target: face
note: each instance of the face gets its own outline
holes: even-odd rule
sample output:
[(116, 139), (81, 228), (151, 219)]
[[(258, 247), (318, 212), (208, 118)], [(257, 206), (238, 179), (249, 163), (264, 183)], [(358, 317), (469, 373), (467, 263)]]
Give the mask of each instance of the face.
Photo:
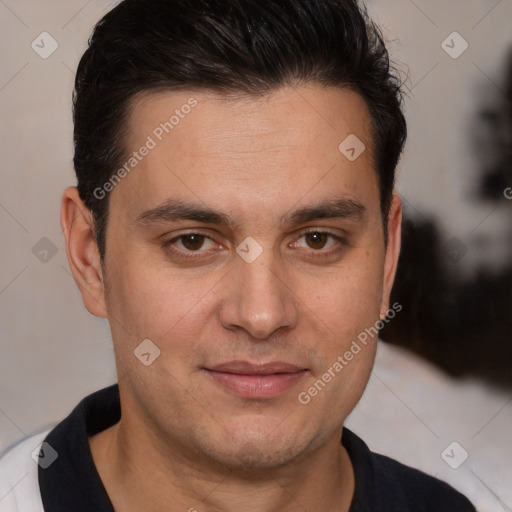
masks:
[[(399, 199), (396, 195), (390, 216), (387, 250), (384, 241), (377, 174), (372, 159), (371, 120), (365, 103), (357, 94), (349, 91), (314, 86), (282, 89), (260, 98), (228, 98), (205, 92), (169, 92), (140, 96), (132, 106), (127, 146), (137, 153), (110, 193), (109, 223), (106, 235), (105, 294), (95, 302), (83, 297), (90, 312), (108, 317), (113, 336), (123, 407), (123, 422), (145, 430), (173, 451), (229, 465), (277, 465), (295, 460), (334, 440), (339, 443), (342, 424), (364, 391), (373, 363), (377, 339), (369, 336), (364, 344), (357, 337), (385, 314), (398, 255), (400, 219)], [(338, 145), (353, 133), (367, 148), (354, 160), (358, 152), (341, 152)], [(93, 304), (103, 301), (108, 314)]]

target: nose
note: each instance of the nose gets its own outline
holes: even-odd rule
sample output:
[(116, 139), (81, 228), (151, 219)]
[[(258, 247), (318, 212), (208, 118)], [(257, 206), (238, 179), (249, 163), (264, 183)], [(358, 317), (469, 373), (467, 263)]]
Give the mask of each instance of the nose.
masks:
[(220, 311), (220, 319), (224, 328), (231, 330), (243, 329), (254, 339), (264, 340), (268, 338), (276, 331), (283, 328), (287, 330), (296, 326), (298, 318), (298, 297), (294, 294), (286, 274), (274, 260), (271, 250), (264, 252), (256, 261), (249, 263), (240, 258), (236, 263), (228, 277), (225, 294)]

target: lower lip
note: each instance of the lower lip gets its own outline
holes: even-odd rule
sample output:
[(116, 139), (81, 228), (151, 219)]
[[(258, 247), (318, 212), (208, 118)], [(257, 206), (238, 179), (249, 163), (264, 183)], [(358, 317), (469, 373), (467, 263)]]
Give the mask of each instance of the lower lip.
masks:
[(219, 384), (243, 398), (264, 399), (276, 397), (296, 384), (305, 374), (306, 370), (292, 373), (287, 373), (263, 375), (253, 375), (226, 373), (208, 370), (207, 371)]

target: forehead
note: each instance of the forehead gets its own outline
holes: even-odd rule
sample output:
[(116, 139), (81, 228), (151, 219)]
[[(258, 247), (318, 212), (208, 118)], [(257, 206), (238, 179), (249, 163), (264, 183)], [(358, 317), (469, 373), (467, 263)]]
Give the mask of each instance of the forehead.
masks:
[[(288, 207), (306, 194), (324, 196), (335, 187), (336, 191), (351, 196), (366, 196), (366, 201), (378, 200), (378, 181), (372, 158), (371, 119), (366, 103), (357, 93), (344, 89), (309, 86), (296, 88), (286, 87), (262, 96), (222, 96), (209, 91), (171, 91), (145, 94), (134, 99), (128, 120), (127, 161), (131, 158), (133, 166), (113, 193), (113, 199), (121, 192), (135, 214), (143, 208), (153, 207), (177, 195), (218, 205), (242, 206), (249, 203), (267, 206), (273, 203)], [(357, 152), (366, 147), (357, 159), (351, 161), (345, 152), (346, 140)]]
[[(267, 149), (274, 140), (274, 135), (279, 134), (282, 141), (299, 142), (305, 150), (310, 150), (313, 145), (319, 149), (327, 145), (337, 147), (336, 141), (342, 136), (358, 132), (368, 145), (373, 144), (370, 139), (371, 123), (367, 104), (359, 94), (347, 89), (311, 85), (302, 87), (283, 87), (264, 95), (229, 94), (223, 95), (210, 91), (178, 91), (148, 92), (137, 95), (131, 102), (128, 124), (129, 142), (135, 142), (151, 133), (159, 142), (169, 134), (176, 144), (185, 139), (197, 147), (199, 141), (205, 149), (210, 144), (210, 150), (244, 150), (248, 145), (256, 149)], [(319, 144), (321, 138), (326, 144)]]

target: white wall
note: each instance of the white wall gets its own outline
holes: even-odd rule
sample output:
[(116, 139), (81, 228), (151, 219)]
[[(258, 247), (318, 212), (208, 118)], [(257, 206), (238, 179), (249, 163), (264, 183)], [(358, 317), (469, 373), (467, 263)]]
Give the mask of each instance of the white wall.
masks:
[[(474, 147), (472, 132), (482, 126), (476, 122), (478, 111), (499, 101), (503, 96), (503, 75), (507, 54), (512, 48), (512, 5), (511, 1), (487, 0), (369, 0), (367, 4), (372, 15), (383, 26), (388, 37), (396, 41), (392, 46), (394, 56), (404, 64), (401, 69), (408, 71), (409, 79), (407, 83), (410, 92), (406, 103), (409, 134), (407, 149), (400, 169), (399, 190), (410, 205), (411, 212), (428, 216), (434, 215), (442, 222), (446, 241), (456, 235), (470, 250), (460, 263), (461, 271), (471, 274), (479, 263), (498, 268), (510, 262), (512, 242), (512, 202), (504, 198), (499, 205), (473, 200), (480, 164), (476, 157), (480, 148)], [(468, 43), (468, 49), (459, 57), (453, 60), (440, 45), (452, 32), (458, 32)]]

